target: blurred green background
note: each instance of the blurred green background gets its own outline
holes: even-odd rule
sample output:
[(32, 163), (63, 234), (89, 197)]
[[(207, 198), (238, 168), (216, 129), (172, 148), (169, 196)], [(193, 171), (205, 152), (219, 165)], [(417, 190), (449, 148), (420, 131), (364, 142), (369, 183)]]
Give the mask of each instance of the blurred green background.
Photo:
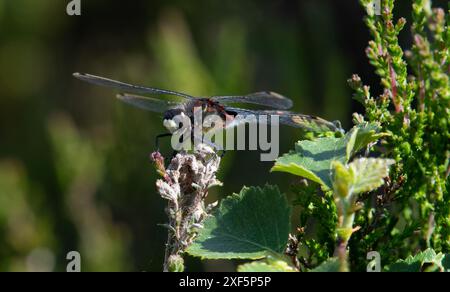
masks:
[[(67, 16), (66, 11), (67, 0), (0, 0), (0, 271), (65, 271), (67, 253), (73, 250), (81, 252), (82, 271), (161, 271), (166, 230), (157, 224), (165, 223), (164, 201), (156, 194), (154, 184), (157, 177), (148, 157), (154, 149), (154, 137), (164, 131), (160, 116), (136, 109), (120, 103), (113, 98), (116, 92), (80, 82), (72, 77), (72, 72), (86, 72), (133, 83), (177, 90), (198, 96), (211, 95), (243, 94), (261, 90), (272, 90), (290, 97), (295, 101), (295, 110), (302, 113), (319, 115), (329, 120), (340, 120), (346, 129), (351, 125), (351, 113), (360, 109), (351, 99), (351, 92), (345, 81), (356, 71), (376, 89), (378, 84), (372, 73), (364, 54), (369, 35), (362, 22), (363, 12), (356, 0), (319, 0), (287, 1), (250, 0), (238, 1), (184, 0), (132, 1), (82, 0), (82, 16)], [(272, 164), (259, 162), (259, 152), (235, 152), (226, 154), (219, 177), (225, 184), (211, 193), (209, 200), (216, 200), (239, 190), (244, 185), (278, 184), (286, 194), (296, 179), (268, 172)], [(189, 258), (187, 271), (234, 271), (235, 262), (205, 261)], [(282, 129), (281, 152), (287, 152), (300, 137), (296, 129)], [(397, 15), (409, 16), (409, 1), (402, 1)], [(409, 43), (406, 33), (404, 43)]]

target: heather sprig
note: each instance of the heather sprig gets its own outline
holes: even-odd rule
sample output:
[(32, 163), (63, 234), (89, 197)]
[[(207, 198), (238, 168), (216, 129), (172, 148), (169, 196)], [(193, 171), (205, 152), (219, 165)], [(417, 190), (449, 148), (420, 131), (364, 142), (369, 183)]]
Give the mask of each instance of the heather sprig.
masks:
[[(382, 1), (382, 16), (376, 16), (369, 8), (373, 1), (361, 0), (361, 4), (367, 9), (366, 23), (373, 38), (369, 43), (367, 55), (381, 81), (383, 91), (376, 97), (356, 74), (349, 80), (349, 84), (355, 91), (355, 99), (361, 102), (366, 110), (365, 118), (370, 122), (377, 121), (381, 123), (382, 131), (389, 133), (376, 149), (381, 156), (394, 158), (397, 163), (390, 177), (392, 187), (373, 195), (379, 197), (356, 219), (362, 226), (366, 226), (355, 240), (362, 240), (364, 247), (359, 246), (360, 250), (378, 250), (389, 260), (410, 255), (413, 250), (431, 247), (438, 251), (448, 252), (450, 247), (450, 205), (448, 189), (450, 147), (449, 120), (450, 122), (449, 46), (450, 34), (448, 24), (449, 17), (442, 8), (432, 8), (431, 1), (425, 0), (415, 0), (412, 5), (411, 50), (404, 50), (399, 46), (398, 37), (405, 27), (405, 19), (401, 18), (395, 21), (393, 11), (395, 1), (391, 0)], [(370, 224), (366, 218), (376, 214), (376, 225)], [(356, 252), (355, 257), (362, 256)]]

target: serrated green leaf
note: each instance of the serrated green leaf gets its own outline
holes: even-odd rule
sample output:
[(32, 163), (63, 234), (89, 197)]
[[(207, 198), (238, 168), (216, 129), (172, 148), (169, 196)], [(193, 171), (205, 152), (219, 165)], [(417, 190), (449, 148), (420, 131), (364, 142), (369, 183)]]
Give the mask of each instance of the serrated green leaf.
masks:
[(350, 194), (357, 194), (373, 190), (384, 184), (384, 179), (389, 173), (389, 167), (396, 162), (390, 159), (372, 158), (363, 158), (359, 159), (356, 159), (346, 166), (336, 160), (332, 164), (334, 177), (333, 182), (333, 186), (335, 193), (341, 197), (345, 197)]
[(197, 238), (187, 251), (190, 255), (212, 259), (259, 259), (271, 254), (282, 254), (286, 246), (290, 229), (290, 208), (285, 197), (276, 186), (265, 186), (264, 188), (254, 187), (244, 187), (239, 194), (235, 194), (223, 200), (220, 206), (213, 216), (206, 219), (204, 223), (204, 228), (201, 229)]
[(381, 138), (388, 135), (387, 133), (380, 133), (381, 128), (378, 124), (374, 123), (365, 123), (367, 124), (362, 124), (358, 126), (358, 132), (356, 136), (355, 142), (352, 149), (352, 154), (353, 154), (359, 151), (368, 145), (375, 142)]
[(353, 177), (353, 192), (356, 194), (370, 191), (375, 189), (379, 187), (384, 184), (384, 178), (388, 176), (390, 166), (396, 162), (392, 159), (370, 158), (362, 158), (352, 161), (349, 165), (349, 170)]
[(284, 261), (278, 260), (274, 261), (270, 261), (270, 262), (263, 261), (259, 261), (248, 263), (238, 266), (238, 272), (295, 272), (296, 270), (290, 266)]
[(340, 138), (331, 137), (319, 138), (312, 141), (301, 141), (296, 144), (295, 150), (277, 159), (272, 171), (278, 171), (285, 172), (304, 177), (320, 184), (329, 189), (332, 189), (331, 174), (331, 165), (334, 160), (346, 165), (351, 156), (369, 144), (375, 141), (385, 134), (377, 134), (378, 129), (376, 125), (372, 124), (365, 124), (356, 126), (344, 136)]
[(297, 143), (295, 152), (292, 152), (281, 157), (277, 160), (275, 165), (272, 169), (272, 171), (279, 171), (286, 172), (309, 179), (325, 186), (331, 189), (330, 167), (332, 160), (346, 161), (346, 142), (341, 138), (327, 137), (325, 138), (319, 138), (313, 141), (302, 141)]
[(437, 254), (433, 249), (430, 248), (422, 252), (421, 252), (414, 256), (410, 256), (404, 260), (400, 260), (386, 268), (386, 271), (391, 272), (423, 272), (444, 271), (448, 271), (447, 260), (448, 255), (445, 255), (441, 253)]
[(340, 268), (340, 263), (338, 258), (333, 257), (324, 262), (314, 269), (309, 272), (339, 272)]

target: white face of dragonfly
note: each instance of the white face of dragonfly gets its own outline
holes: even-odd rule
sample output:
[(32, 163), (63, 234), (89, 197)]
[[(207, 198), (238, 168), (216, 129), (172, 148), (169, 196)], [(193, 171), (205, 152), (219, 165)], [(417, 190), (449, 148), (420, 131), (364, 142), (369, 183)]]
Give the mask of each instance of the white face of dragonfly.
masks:
[(163, 121), (163, 126), (171, 133), (173, 133), (180, 129), (180, 122), (185, 122), (188, 118), (183, 111), (180, 111), (177, 115), (169, 114)]
[(178, 131), (178, 126), (175, 122), (174, 120), (170, 119), (165, 119), (163, 122), (164, 127), (171, 133), (174, 133), (177, 129)]

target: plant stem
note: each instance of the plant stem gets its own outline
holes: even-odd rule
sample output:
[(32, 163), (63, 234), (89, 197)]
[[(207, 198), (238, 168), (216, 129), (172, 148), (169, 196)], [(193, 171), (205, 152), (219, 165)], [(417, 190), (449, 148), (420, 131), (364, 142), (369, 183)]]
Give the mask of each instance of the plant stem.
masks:
[(167, 226), (168, 232), (163, 269), (166, 272), (179, 272), (184, 271), (184, 261), (182, 256), (185, 250), (189, 247), (196, 235), (196, 230), (201, 224), (210, 208), (205, 206), (204, 201), (208, 193), (208, 189), (213, 186), (222, 184), (216, 178), (216, 174), (219, 168), (220, 162), (220, 157), (216, 154), (212, 148), (206, 145), (199, 145), (192, 155), (184, 151), (179, 153), (173, 157), (166, 170), (164, 163), (164, 158), (158, 153), (153, 153), (152, 158), (155, 163), (157, 170), (163, 178), (156, 181), (157, 189), (162, 198), (168, 200), (168, 204), (166, 210), (169, 220)]
[(339, 272), (348, 272), (349, 270), (347, 258), (347, 247), (349, 240), (351, 236), (354, 231), (353, 227), (355, 215), (356, 207), (356, 200), (352, 193), (351, 189), (349, 189), (347, 194), (337, 194), (335, 189), (335, 201), (337, 206), (338, 216), (337, 237), (337, 245), (334, 252), (334, 256), (338, 258), (340, 263)]
[[(180, 218), (178, 205), (176, 201), (175, 202), (169, 201), (166, 211), (167, 211), (169, 219), (169, 226), (172, 227), (168, 229), (168, 236), (166, 244), (165, 255), (163, 267), (163, 272), (184, 272), (184, 261), (181, 255), (183, 250), (179, 243), (180, 241), (179, 222), (181, 218)], [(171, 216), (170, 212), (174, 211), (176, 216)]]

